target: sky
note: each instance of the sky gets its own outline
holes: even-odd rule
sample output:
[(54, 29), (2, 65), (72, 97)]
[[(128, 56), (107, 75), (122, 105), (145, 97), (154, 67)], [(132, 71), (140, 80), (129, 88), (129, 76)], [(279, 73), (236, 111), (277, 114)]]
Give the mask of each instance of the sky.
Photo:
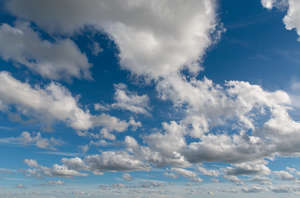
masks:
[(28, 0), (2, 0), (0, 7), (0, 198), (143, 198), (246, 198), (255, 196), (259, 198), (297, 198), (300, 192), (300, 0), (258, 0), (236, 1), (206, 0), (54, 0), (50, 1)]

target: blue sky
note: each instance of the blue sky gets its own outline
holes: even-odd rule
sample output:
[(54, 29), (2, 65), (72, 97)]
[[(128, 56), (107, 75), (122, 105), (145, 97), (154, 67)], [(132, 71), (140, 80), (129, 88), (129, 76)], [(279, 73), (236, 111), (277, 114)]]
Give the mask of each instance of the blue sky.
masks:
[(104, 197), (109, 198), (129, 197), (174, 198), (214, 197), (218, 198), (277, 197), (297, 197), (300, 192), (299, 160), (300, 148), (300, 76), (300, 43), (300, 3), (296, 0), (252, 0), (245, 1), (189, 0), (184, 2), (180, 0), (114, 0), (110, 1), (98, 0), (81, 1), (57, 0), (42, 2), (35, 0), (5, 0), (0, 3), (0, 62), (2, 66), (0, 70), (0, 197), (45, 198), (73, 197), (84, 198)]

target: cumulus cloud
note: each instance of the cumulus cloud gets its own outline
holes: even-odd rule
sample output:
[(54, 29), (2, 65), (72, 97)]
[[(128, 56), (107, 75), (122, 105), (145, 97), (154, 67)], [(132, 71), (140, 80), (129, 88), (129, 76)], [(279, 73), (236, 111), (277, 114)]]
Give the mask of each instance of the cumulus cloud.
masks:
[[(63, 165), (55, 164), (50, 168), (40, 165), (39, 165), (37, 161), (32, 159), (25, 159), (24, 162), (31, 168), (24, 171), (26, 176), (43, 177), (68, 177), (85, 176), (89, 175), (86, 173), (82, 173), (81, 171), (87, 172), (88, 171), (94, 173), (92, 174), (100, 175), (106, 172), (132, 171), (142, 171), (149, 170), (150, 166), (139, 160), (134, 158), (135, 157), (126, 152), (121, 152), (106, 151), (96, 155), (88, 155), (83, 159), (77, 157), (73, 158), (63, 158), (61, 161)], [(126, 175), (122, 178), (126, 177), (128, 179), (130, 178)]]
[(85, 163), (81, 158), (76, 157), (74, 158), (64, 158), (61, 160), (63, 164), (67, 167), (72, 170), (78, 170), (76, 171), (82, 170), (86, 170), (87, 168), (87, 167)]
[(112, 108), (122, 109), (130, 111), (134, 113), (140, 114), (144, 114), (149, 115), (149, 109), (150, 111), (149, 102), (149, 97), (146, 95), (137, 95), (136, 93), (130, 92), (125, 84), (116, 84), (115, 87), (115, 93), (114, 97), (115, 103), (112, 104)]
[(56, 139), (52, 137), (53, 138), (43, 138), (41, 134), (42, 133), (32, 134), (28, 132), (22, 132), (20, 136), (18, 137), (1, 138), (0, 141), (0, 143), (11, 144), (29, 145), (33, 145), (39, 148), (45, 149), (56, 150), (56, 146), (62, 145), (64, 142), (61, 140)]
[[(155, 0), (150, 2), (146, 0), (138, 1), (134, 1), (124, 4), (122, 0), (104, 1), (93, 0), (88, 3), (84, 3), (80, 0), (72, 1), (68, 0), (58, 1), (50, 1), (46, 3), (42, 3), (37, 0), (32, 0), (24, 2), (15, 0), (6, 2), (6, 8), (15, 15), (21, 18), (33, 21), (46, 30), (50, 32), (61, 33), (73, 33), (83, 28), (87, 25), (92, 25), (96, 28), (109, 34), (116, 43), (120, 51), (120, 60), (123, 67), (138, 75), (148, 75), (155, 78), (162, 76), (167, 75), (171, 72), (176, 72), (183, 68), (187, 68), (192, 72), (198, 72), (200, 68), (197, 62), (204, 54), (207, 47), (212, 43), (210, 35), (216, 28), (216, 4), (214, 0), (202, 0), (204, 1), (191, 0), (183, 4), (178, 0)], [(67, 13), (63, 7), (69, 7)], [(50, 18), (47, 16), (54, 16)]]
[[(130, 153), (133, 153), (135, 157), (142, 160), (152, 164), (157, 167), (162, 167), (171, 165), (172, 166), (186, 167), (191, 164), (183, 158), (185, 157), (178, 152), (175, 152), (183, 145), (178, 145), (178, 149), (176, 143), (178, 137), (174, 135), (175, 140), (172, 142), (172, 138), (168, 138), (173, 136), (170, 134), (164, 135), (160, 133), (158, 134), (153, 134), (145, 138), (146, 143), (151, 146), (142, 146), (138, 144), (136, 140), (132, 137), (127, 136), (125, 139), (125, 145)], [(175, 122), (171, 124), (163, 123), (164, 127), (172, 129), (173, 127), (177, 128), (176, 124)], [(179, 137), (180, 143), (182, 143), (182, 139), (183, 138)]]
[(47, 184), (47, 185), (54, 186), (60, 186), (65, 184), (64, 181), (60, 180), (50, 180), (52, 181), (48, 181)]
[(62, 86), (56, 83), (51, 83), (43, 89), (39, 87), (32, 87), (27, 83), (23, 83), (12, 77), (9, 73), (5, 72), (0, 72), (0, 101), (8, 106), (13, 105), (21, 112), (29, 116), (34, 116), (37, 118), (44, 118), (45, 120), (54, 119), (68, 123), (72, 128), (79, 129), (87, 129), (92, 126), (91, 115), (87, 112), (81, 109), (79, 106), (76, 98), (74, 98), (68, 90)]
[(173, 171), (178, 174), (184, 177), (186, 177), (190, 179), (195, 182), (202, 182), (202, 179), (198, 177), (196, 173), (192, 172), (192, 171), (181, 168), (172, 168), (171, 171)]
[(112, 140), (112, 141), (116, 139), (116, 136), (112, 134), (108, 131), (106, 129), (102, 129), (100, 133), (102, 137), (102, 138), (110, 140)]
[(258, 176), (251, 177), (249, 180), (249, 181), (261, 184), (262, 185), (271, 185), (272, 183), (272, 179), (268, 177), (264, 176), (256, 175)]
[(85, 173), (81, 173), (75, 170), (71, 169), (64, 165), (61, 165), (55, 164), (50, 168), (43, 166), (39, 165), (37, 162), (37, 161), (30, 159), (25, 159), (24, 162), (31, 168), (26, 170), (25, 169), (24, 173), (26, 176), (43, 177), (47, 176), (48, 177), (67, 177), (65, 178), (74, 177), (80, 177), (87, 176), (89, 175)]
[(279, 185), (275, 186), (271, 186), (270, 189), (272, 191), (275, 193), (292, 193), (299, 192), (300, 190), (299, 186), (295, 185)]
[(57, 83), (52, 82), (43, 88), (37, 86), (33, 87), (30, 84), (19, 81), (6, 72), (0, 72), (0, 102), (3, 106), (2, 111), (9, 111), (9, 107), (14, 106), (20, 113), (30, 117), (33, 117), (43, 122), (61, 121), (64, 122), (71, 127), (77, 130), (86, 130), (97, 127), (101, 127), (111, 131), (116, 131), (121, 132), (127, 130), (129, 126), (133, 126), (134, 128), (139, 127), (142, 123), (136, 122), (132, 119), (127, 122), (107, 114), (91, 115), (88, 110), (83, 110), (78, 102), (78, 97), (73, 97), (69, 90)]
[(57, 80), (62, 79), (69, 80), (74, 77), (77, 78), (85, 78), (90, 79), (91, 77), (89, 70), (91, 66), (88, 61), (86, 56), (82, 53), (73, 41), (69, 39), (61, 40), (57, 40), (53, 43), (41, 39), (38, 33), (33, 31), (30, 27), (28, 23), (19, 23), (14, 27), (7, 24), (0, 25), (0, 56), (5, 60), (15, 62), (13, 63), (24, 65), (35, 72), (46, 78)]
[(266, 162), (264, 161), (257, 161), (259, 162), (253, 161), (255, 162), (242, 163), (234, 165), (234, 167), (228, 167), (224, 169), (225, 174), (230, 175), (240, 176), (241, 175), (268, 175), (272, 172), (271, 171), (266, 165)]
[[(293, 120), (288, 113), (291, 108), (291, 101), (289, 95), (283, 91), (267, 91), (260, 86), (241, 81), (227, 81), (224, 86), (217, 84), (206, 78), (200, 79), (182, 74), (182, 69), (188, 69), (190, 73), (196, 75), (202, 68), (198, 65), (206, 50), (213, 42), (210, 34), (215, 31), (217, 23), (215, 10), (216, 6), (214, 0), (191, 0), (184, 3), (178, 0), (148, 0), (131, 1), (126, 4), (120, 0), (105, 1), (101, 0), (92, 0), (88, 3), (78, 0), (56, 0), (44, 2), (36, 0), (21, 1), (11, 0), (6, 3), (7, 9), (17, 16), (34, 22), (46, 30), (53, 33), (72, 34), (89, 25), (104, 31), (116, 42), (119, 52), (121, 66), (135, 74), (148, 77), (155, 80), (156, 89), (161, 99), (171, 101), (174, 106), (181, 114), (183, 118), (163, 123), (161, 128), (142, 136), (144, 145), (140, 145), (133, 137), (126, 136), (124, 143), (127, 151), (107, 151), (97, 155), (90, 155), (83, 159), (64, 160), (62, 166), (74, 171), (87, 170), (99, 174), (108, 171), (122, 171), (145, 170), (151, 166), (160, 167), (167, 166), (178, 167), (171, 169), (174, 173), (201, 181), (194, 173), (183, 168), (200, 162), (221, 162), (232, 163), (232, 167), (226, 169), (224, 178), (238, 184), (243, 182), (235, 175), (266, 175), (271, 172), (265, 163), (256, 164), (255, 161), (276, 155), (288, 156), (299, 153), (299, 135), (300, 123)], [(127, 122), (105, 114), (93, 116), (87, 110), (83, 110), (69, 92), (59, 85), (53, 83), (45, 89), (33, 88), (27, 84), (17, 81), (6, 73), (2, 73), (0, 77), (0, 109), (5, 109), (7, 105), (17, 104), (19, 108), (32, 112), (46, 114), (58, 120), (67, 122), (73, 129), (84, 130), (97, 126), (101, 126), (105, 129), (100, 133), (104, 138), (112, 140), (116, 138), (109, 132), (113, 131), (122, 132), (130, 127), (138, 127), (142, 124), (132, 119)], [(141, 96), (129, 91), (125, 85), (117, 85), (115, 98), (116, 103), (111, 106), (128, 110), (135, 113), (148, 113), (148, 100), (146, 95)], [(289, 17), (284, 18), (287, 28), (296, 28), (295, 11), (294, 7), (299, 4), (294, 0), (289, 0)], [(263, 5), (270, 9), (275, 6), (274, 1), (262, 0)], [(218, 173), (199, 168), (199, 171), (207, 175), (216, 176)], [(9, 91), (21, 87), (18, 91), (19, 96), (7, 94), (7, 86)], [(44, 107), (38, 101), (48, 101), (52, 108)], [(94, 109), (103, 110), (103, 106), (96, 105)], [(55, 105), (59, 105), (59, 115), (55, 110)], [(22, 93), (24, 86), (27, 91)], [(68, 103), (63, 99), (68, 97)], [(68, 12), (64, 11), (68, 6)]]
[[(248, 82), (234, 81), (228, 81), (225, 85), (225, 87), (218, 85), (207, 79), (201, 80), (192, 79), (188, 81), (187, 79), (175, 77), (170, 83), (170, 78), (159, 83), (158, 89), (163, 99), (169, 99), (174, 102), (175, 106), (183, 107), (183, 109), (186, 113), (186, 117), (177, 124), (177, 128), (181, 128), (181, 132), (175, 132), (168, 138), (175, 145), (175, 140), (179, 146), (172, 151), (179, 153), (189, 162), (196, 163), (206, 161), (218, 161), (236, 163), (260, 159), (278, 153), (286, 155), (300, 152), (296, 145), (297, 140), (293, 139), (297, 134), (299, 123), (295, 121), (289, 116), (288, 112), (291, 108), (291, 101), (287, 93), (280, 91), (271, 92), (264, 90), (259, 85), (252, 85)], [(151, 134), (149, 137), (159, 137), (162, 141), (170, 132)], [(192, 141), (187, 145), (184, 140), (187, 136), (197, 138), (201, 141)], [(212, 134), (213, 130), (221, 127), (224, 132)], [(235, 131), (230, 135), (225, 131), (229, 129)], [(160, 148), (164, 144), (158, 144)], [(148, 145), (155, 148), (155, 145)], [(260, 121), (265, 118), (265, 122)], [(247, 129), (251, 132), (246, 133)]]
[(273, 171), (273, 174), (277, 175), (281, 180), (295, 180), (295, 177), (293, 175), (286, 171)]
[(264, 7), (268, 9), (272, 9), (273, 8), (273, 4), (274, 4), (276, 0), (261, 0), (261, 2)]
[(298, 35), (300, 36), (300, 2), (297, 0), (262, 0), (262, 4), (265, 8), (270, 9), (271, 9), (274, 7), (280, 8), (284, 7), (288, 8), (285, 16), (283, 19), (283, 21), (287, 30), (291, 30), (295, 29)]
[(225, 175), (224, 178), (233, 183), (237, 184), (238, 185), (242, 185), (244, 183), (241, 179), (236, 176), (229, 175)]
[(209, 170), (203, 167), (199, 166), (198, 169), (203, 175), (208, 176), (214, 177), (218, 177), (220, 174), (218, 170)]
[(101, 127), (105, 130), (109, 131), (113, 131), (122, 132), (128, 129), (128, 127), (132, 126), (133, 130), (134, 130), (142, 125), (141, 124), (140, 122), (136, 122), (134, 119), (130, 119), (127, 123), (127, 121), (120, 120), (119, 118), (102, 113), (102, 114), (94, 116), (91, 117), (92, 125), (94, 127), (100, 126)]
[(126, 181), (132, 181), (133, 179), (131, 175), (127, 173), (126, 173), (122, 175), (122, 178)]
[(242, 188), (242, 192), (247, 193), (258, 193), (268, 190), (266, 188), (259, 186), (252, 186), (250, 187), (244, 187)]
[[(164, 163), (187, 165), (190, 163), (208, 162), (225, 162), (238, 164), (234, 170), (241, 173), (266, 174), (270, 171), (265, 164), (242, 164), (240, 163), (271, 157), (277, 154), (285, 156), (299, 153), (297, 133), (299, 124), (290, 117), (288, 112), (291, 108), (291, 101), (287, 93), (280, 91), (271, 92), (264, 90), (259, 85), (252, 85), (248, 82), (232, 81), (228, 81), (224, 87), (218, 85), (207, 79), (201, 80), (188, 80), (180, 78), (174, 78), (174, 82), (169, 83), (170, 77), (167, 81), (163, 81), (157, 86), (162, 98), (167, 98), (174, 102), (175, 107), (182, 107), (186, 114), (183, 120), (177, 122), (163, 123), (162, 130), (143, 137), (147, 146), (135, 146), (133, 150), (137, 156), (144, 156), (146, 160), (153, 162), (153, 157), (146, 158), (151, 152), (156, 158), (154, 164), (161, 165)], [(217, 127), (222, 128), (224, 132), (216, 133), (212, 133)], [(195, 139), (186, 143), (186, 137), (191, 137)], [(158, 160), (162, 156), (164, 160)], [(229, 133), (228, 129), (233, 132)]]
[[(162, 124), (162, 129), (154, 132), (148, 135), (143, 136), (144, 146), (139, 145), (135, 139), (131, 137), (125, 137), (125, 144), (128, 151), (132, 153), (136, 158), (158, 167), (167, 166), (177, 166), (186, 167), (193, 163), (206, 162), (222, 162), (233, 163), (232, 167), (225, 169), (226, 178), (237, 183), (241, 183), (235, 175), (268, 175), (271, 171), (267, 166), (267, 162), (262, 159), (276, 155), (287, 156), (299, 153), (298, 140), (299, 123), (295, 121), (290, 117), (288, 112), (291, 108), (291, 101), (287, 93), (280, 91), (269, 92), (257, 85), (253, 85), (247, 82), (233, 81), (228, 81), (225, 86), (218, 85), (207, 79), (186, 81), (188, 80), (180, 78), (172, 83), (165, 81), (166, 85), (159, 84), (158, 90), (162, 93), (161, 97), (169, 99), (174, 102), (175, 107), (181, 106), (186, 114), (183, 120)], [(212, 175), (217, 174), (203, 169), (201, 169), (203, 174)], [(221, 127), (224, 131), (213, 133), (216, 127)], [(192, 140), (186, 141), (191, 136)], [(231, 123), (235, 123), (233, 127)]]
[(176, 175), (176, 174), (168, 172), (166, 172), (165, 171), (164, 176), (175, 179), (179, 177)]
[(141, 170), (145, 170), (149, 169), (149, 166), (145, 164), (141, 161), (137, 159), (133, 156), (125, 152), (118, 152), (108, 151), (106, 152), (102, 152), (101, 155), (92, 155), (85, 157), (85, 161), (90, 170), (96, 173), (100, 173), (110, 171), (130, 171)]

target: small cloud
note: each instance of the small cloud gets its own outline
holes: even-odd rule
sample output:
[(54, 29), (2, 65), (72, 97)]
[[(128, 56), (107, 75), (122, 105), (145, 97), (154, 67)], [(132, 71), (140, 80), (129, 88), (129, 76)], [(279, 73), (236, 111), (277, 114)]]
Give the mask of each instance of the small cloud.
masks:
[(18, 184), (16, 187), (16, 188), (21, 189), (25, 189), (25, 186), (22, 184)]
[(122, 175), (122, 178), (126, 181), (132, 181), (133, 179), (131, 175), (127, 173), (126, 173)]

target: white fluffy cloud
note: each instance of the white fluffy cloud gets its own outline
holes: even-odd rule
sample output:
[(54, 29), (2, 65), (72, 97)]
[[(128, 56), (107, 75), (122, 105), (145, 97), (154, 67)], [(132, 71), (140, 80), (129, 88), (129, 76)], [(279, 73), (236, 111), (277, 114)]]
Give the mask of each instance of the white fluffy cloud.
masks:
[(184, 177), (186, 177), (190, 179), (195, 182), (202, 182), (202, 179), (197, 176), (197, 174), (192, 171), (181, 168), (172, 168), (171, 171), (173, 171), (178, 174)]
[[(172, 128), (173, 134), (168, 138), (169, 130), (163, 134), (159, 133), (153, 134), (145, 138), (146, 140), (150, 137), (157, 137), (164, 142), (171, 141), (170, 145), (179, 145), (168, 153), (176, 152), (184, 156), (185, 159), (193, 163), (205, 161), (221, 161), (237, 163), (266, 157), (279, 152), (300, 152), (295, 146), (297, 141), (291, 139), (292, 135), (296, 135), (299, 123), (292, 120), (287, 112), (290, 108), (291, 101), (287, 93), (280, 91), (271, 92), (263, 90), (260, 86), (251, 84), (247, 82), (232, 81), (228, 81), (224, 87), (218, 85), (207, 79), (201, 80), (190, 79), (189, 81), (179, 76), (175, 76), (159, 82), (158, 91), (160, 92), (163, 99), (169, 99), (174, 102), (175, 107), (180, 107), (184, 109), (186, 116), (183, 120), (175, 124), (182, 130), (178, 133), (176, 128)], [(190, 136), (201, 140), (185, 144), (185, 136)], [(217, 128), (221, 128), (224, 132), (214, 134), (210, 133)], [(164, 143), (158, 143), (157, 146), (149, 144), (152, 149), (158, 147), (163, 148)], [(228, 129), (233, 131), (230, 135), (226, 132)], [(244, 133), (248, 130), (252, 131), (252, 133)], [(266, 121), (261, 123), (263, 117)]]
[(286, 7), (288, 8), (287, 13), (283, 19), (283, 21), (287, 30), (291, 30), (295, 29), (298, 35), (300, 36), (300, 2), (297, 0), (262, 0), (261, 2), (264, 7), (268, 9), (271, 9), (275, 7), (280, 7), (278, 8)]
[(220, 174), (218, 170), (209, 170), (203, 167), (199, 166), (198, 169), (203, 175), (208, 176), (214, 177), (218, 177)]
[(297, 0), (289, 0), (288, 3), (289, 8), (287, 14), (284, 18), (283, 20), (286, 26), (286, 29), (290, 30), (295, 29), (300, 37), (300, 2)]
[(119, 84), (115, 85), (115, 93), (114, 98), (115, 102), (116, 103), (112, 104), (112, 108), (115, 108), (122, 109), (130, 111), (134, 113), (140, 114), (144, 114), (149, 115), (149, 109), (150, 111), (149, 102), (149, 97), (146, 95), (137, 95), (136, 93), (130, 92), (125, 84)]
[[(31, 168), (24, 171), (26, 176), (43, 177), (62, 177), (85, 176), (89, 175), (86, 173), (82, 173), (81, 171), (87, 172), (88, 171), (94, 173), (92, 174), (100, 175), (105, 172), (128, 171), (143, 171), (151, 169), (149, 165), (137, 159), (133, 156), (126, 152), (119, 152), (107, 151), (100, 154), (94, 155), (88, 155), (83, 159), (77, 157), (73, 158), (63, 158), (61, 161), (63, 165), (55, 164), (50, 168), (43, 166), (39, 165), (36, 160), (30, 159), (26, 159), (24, 162)], [(123, 176), (128, 179), (128, 175)]]
[(275, 171), (272, 173), (276, 175), (282, 180), (295, 180), (296, 179), (293, 175), (286, 171)]
[[(39, 26), (52, 33), (75, 33), (87, 25), (91, 25), (108, 33), (117, 45), (120, 51), (120, 60), (121, 66), (135, 74), (149, 77), (155, 80), (157, 90), (161, 99), (171, 101), (176, 109), (182, 113), (182, 119), (163, 123), (162, 128), (143, 136), (144, 144), (140, 145), (134, 138), (127, 136), (124, 141), (127, 151), (107, 151), (97, 155), (91, 155), (83, 159), (64, 160), (64, 166), (73, 171), (86, 170), (99, 174), (108, 171), (123, 171), (144, 170), (150, 167), (176, 166), (172, 171), (190, 178), (200, 179), (195, 175), (182, 167), (187, 167), (194, 163), (207, 162), (223, 162), (232, 163), (233, 167), (226, 170), (225, 178), (240, 185), (242, 182), (236, 175), (270, 174), (270, 170), (264, 163), (258, 164), (252, 162), (276, 155), (286, 155), (299, 154), (299, 135), (300, 123), (295, 121), (290, 117), (288, 112), (291, 108), (291, 101), (288, 95), (282, 91), (266, 91), (262, 87), (245, 82), (237, 81), (227, 81), (223, 87), (206, 78), (201, 80), (179, 73), (185, 68), (195, 75), (202, 69), (198, 64), (208, 47), (213, 43), (211, 33), (216, 30), (216, 6), (214, 0), (188, 0), (183, 5), (181, 0), (134, 0), (124, 4), (123, 0), (91, 0), (87, 3), (80, 0), (56, 0), (43, 2), (36, 0), (21, 1), (17, 0), (7, 1), (7, 8), (16, 16), (36, 22)], [(113, 130), (120, 132), (125, 130), (130, 126), (141, 126), (138, 122), (132, 119), (128, 122), (103, 114), (94, 117), (87, 111), (81, 109), (75, 99), (62, 87), (53, 83), (45, 90), (38, 88), (32, 88), (28, 84), (17, 81), (6, 73), (2, 73), (0, 77), (5, 86), (0, 86), (0, 108), (4, 110), (7, 105), (16, 104), (24, 112), (32, 112), (46, 114), (58, 120), (65, 121), (72, 127), (76, 129), (89, 129), (95, 126), (105, 127), (101, 135), (107, 139), (115, 139), (109, 132)], [(128, 91), (126, 87), (118, 85), (115, 97), (116, 103), (112, 106), (138, 113), (147, 113), (147, 96), (140, 96)], [(298, 4), (295, 0), (289, 0), (289, 16), (284, 18), (287, 28), (297, 28), (297, 9), (293, 10)], [(58, 105), (60, 112), (56, 113), (56, 108), (46, 108), (38, 101), (47, 101), (53, 106)], [(23, 87), (17, 91), (17, 96), (7, 93), (6, 87), (14, 88)], [(263, 0), (263, 5), (270, 9), (275, 6), (275, 1)], [(203, 174), (215, 176), (218, 174), (199, 169)], [(19, 86), (11, 86), (11, 82)], [(97, 110), (102, 106), (96, 105)], [(68, 98), (67, 103), (63, 98)], [(67, 6), (68, 12), (64, 11)], [(27, 91), (23, 92), (24, 86)]]
[[(201, 70), (197, 62), (204, 54), (207, 47), (211, 44), (210, 33), (215, 30), (216, 24), (216, 4), (214, 0), (190, 0), (182, 4), (182, 0), (155, 0), (151, 1), (143, 0), (136, 0), (125, 3), (121, 0), (114, 0), (110, 1), (100, 0), (91, 0), (87, 3), (79, 0), (56, 0), (45, 2), (47, 3), (36, 0), (30, 0), (25, 2), (16, 0), (7, 1), (6, 6), (10, 12), (19, 17), (36, 22), (40, 26), (49, 32), (62, 33), (73, 33), (88, 25), (92, 25), (102, 31), (103, 30), (111, 36), (118, 46), (120, 51), (120, 60), (123, 67), (138, 75), (148, 75), (155, 78), (162, 76), (167, 75), (171, 72), (176, 72), (185, 67), (194, 72)], [(64, 9), (68, 7), (68, 12)]]
[(276, 0), (261, 0), (261, 2), (264, 7), (268, 9), (272, 9), (273, 8), (273, 4), (274, 4)]
[(0, 101), (8, 106), (13, 105), (22, 113), (28, 116), (33, 116), (37, 118), (46, 118), (45, 120), (53, 119), (66, 122), (72, 127), (76, 129), (87, 129), (91, 127), (93, 123), (91, 121), (91, 115), (87, 112), (81, 109), (78, 104), (77, 99), (73, 97), (69, 91), (65, 88), (60, 85), (55, 83), (51, 83), (43, 89), (38, 87), (31, 87), (28, 83), (24, 83), (19, 81), (12, 77), (9, 73), (5, 72), (0, 72)]
[(109, 152), (104, 152), (99, 155), (92, 155), (85, 157), (85, 161), (90, 170), (94, 172), (95, 173), (100, 173), (110, 171), (128, 171), (141, 170), (145, 170), (149, 169), (149, 166), (145, 164), (141, 161), (137, 159), (133, 156), (125, 152), (119, 152), (107, 151)]
[(238, 176), (249, 175), (267, 175), (271, 173), (271, 170), (265, 165), (268, 164), (264, 161), (256, 161), (252, 162), (236, 164), (234, 167), (229, 167), (225, 169), (225, 174), (230, 175)]
[(41, 39), (38, 33), (33, 31), (27, 23), (19, 23), (14, 27), (7, 24), (0, 25), (0, 56), (5, 60), (12, 61), (17, 64), (21, 64), (26, 66), (30, 69), (44, 77), (51, 79), (58, 80), (60, 79), (69, 80), (73, 77), (78, 78), (91, 78), (89, 70), (91, 66), (88, 61), (86, 56), (82, 54), (74, 42), (69, 39), (61, 40), (57, 40), (53, 43)]
[(122, 175), (122, 178), (126, 181), (131, 181), (133, 179), (131, 175), (127, 173), (126, 173)]
[(0, 143), (13, 144), (30, 145), (34, 145), (39, 148), (45, 149), (56, 150), (56, 146), (62, 145), (64, 142), (60, 140), (53, 138), (43, 138), (41, 134), (39, 133), (38, 133), (35, 135), (28, 132), (22, 132), (22, 134), (18, 137), (1, 138), (0, 141)]
[(229, 175), (225, 175), (224, 178), (231, 182), (236, 184), (239, 185), (243, 184), (243, 181), (239, 178), (236, 176)]
[(88, 174), (78, 172), (78, 171), (71, 169), (70, 170), (67, 166), (63, 165), (54, 164), (53, 167), (49, 168), (38, 164), (37, 161), (30, 159), (25, 159), (24, 162), (31, 168), (24, 171), (26, 172), (24, 172), (26, 176), (43, 177), (47, 176), (48, 177), (77, 177), (88, 176)]
[(39, 87), (33, 87), (28, 83), (24, 83), (14, 78), (7, 72), (0, 72), (0, 104), (2, 104), (2, 111), (9, 111), (10, 106), (14, 106), (21, 114), (38, 119), (43, 122), (51, 122), (55, 120), (66, 122), (71, 127), (78, 130), (86, 130), (95, 127), (102, 127), (109, 131), (116, 131), (121, 132), (125, 130), (130, 126), (138, 127), (142, 124), (131, 119), (127, 122), (106, 114), (95, 115), (91, 115), (87, 110), (83, 110), (78, 102), (77, 97), (73, 97), (71, 93), (64, 87), (59, 84), (53, 82), (43, 88)]

